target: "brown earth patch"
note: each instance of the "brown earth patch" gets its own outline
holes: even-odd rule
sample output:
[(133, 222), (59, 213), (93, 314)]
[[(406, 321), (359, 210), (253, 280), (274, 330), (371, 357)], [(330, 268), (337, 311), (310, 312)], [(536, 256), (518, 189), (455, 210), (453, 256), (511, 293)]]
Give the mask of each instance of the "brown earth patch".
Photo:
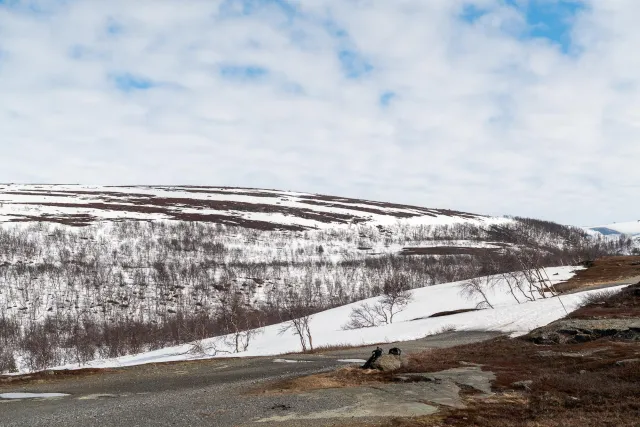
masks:
[(97, 375), (102, 375), (117, 372), (121, 370), (108, 368), (83, 368), (85, 369), (65, 370), (48, 370), (22, 375), (0, 376), (0, 385), (9, 384), (13, 386), (18, 385), (40, 383), (67, 379), (72, 378)]
[(265, 385), (250, 391), (250, 394), (292, 394), (306, 392), (316, 390), (334, 388), (345, 388), (356, 387), (366, 385), (378, 384), (390, 381), (392, 376), (390, 373), (385, 373), (375, 370), (365, 370), (354, 367), (345, 367), (335, 371), (279, 381)]
[(555, 285), (557, 290), (565, 293), (573, 290), (593, 287), (604, 284), (617, 282), (640, 276), (640, 256), (612, 256), (585, 262), (586, 269), (578, 271), (571, 279), (566, 282)]
[[(482, 364), (482, 369), (494, 372), (497, 378), (492, 388), (496, 394), (492, 397), (479, 399), (471, 395), (466, 396), (466, 409), (442, 408), (439, 413), (431, 416), (391, 420), (378, 425), (393, 427), (442, 426), (475, 426), (492, 427), (505, 426), (556, 427), (637, 426), (640, 418), (640, 364), (632, 361), (640, 356), (640, 344), (602, 341), (578, 345), (554, 346), (551, 352), (543, 350), (549, 346), (538, 346), (520, 339), (499, 338), (492, 341), (447, 349), (440, 349), (411, 356), (408, 371), (417, 372), (433, 372), (459, 366), (464, 360)], [(632, 360), (628, 363), (619, 363), (623, 360)]]
[(438, 312), (433, 314), (427, 317), (432, 318), (441, 317), (453, 315), (468, 312), (475, 311), (479, 311), (480, 309), (473, 308), (471, 309), (461, 309), (448, 311)]
[(295, 196), (301, 199), (316, 200), (329, 201), (354, 204), (364, 204), (386, 208), (407, 209), (419, 212), (420, 214), (434, 217), (438, 215), (449, 216), (455, 216), (472, 219), (476, 219), (483, 218), (483, 216), (464, 212), (446, 209), (433, 209), (401, 204), (374, 201), (359, 199), (354, 199), (332, 196), (315, 194), (313, 195), (309, 195)]
[(593, 296), (586, 301), (591, 300), (591, 304), (586, 305), (571, 313), (567, 318), (574, 319), (601, 319), (624, 318), (640, 318), (640, 283), (629, 286), (621, 291), (612, 295), (608, 291), (603, 291), (598, 295)]
[(500, 249), (494, 248), (461, 247), (457, 246), (438, 246), (434, 247), (406, 247), (401, 250), (400, 255), (464, 255), (477, 256), (484, 255), (488, 253), (495, 253), (500, 252)]

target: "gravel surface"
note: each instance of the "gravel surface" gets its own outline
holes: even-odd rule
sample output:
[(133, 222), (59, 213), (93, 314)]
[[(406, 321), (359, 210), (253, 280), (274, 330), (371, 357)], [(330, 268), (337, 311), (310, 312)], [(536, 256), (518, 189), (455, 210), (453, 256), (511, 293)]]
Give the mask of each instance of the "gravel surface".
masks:
[[(46, 399), (0, 400), (0, 425), (4, 427), (30, 426), (65, 427), (106, 426), (120, 427), (149, 426), (236, 426), (242, 425), (315, 426), (339, 425), (353, 419), (348, 416), (337, 418), (315, 418), (312, 414), (343, 410), (360, 404), (372, 392), (358, 389), (342, 389), (319, 393), (306, 393), (294, 395), (248, 395), (247, 391), (259, 383), (331, 370), (347, 364), (339, 360), (350, 359), (367, 359), (374, 346), (309, 355), (287, 355), (278, 357), (243, 359), (219, 359), (171, 364), (146, 365), (71, 378), (46, 380), (19, 386), (8, 384), (0, 385), (0, 393), (64, 393), (70, 396)], [(499, 334), (488, 332), (451, 332), (411, 342), (385, 344), (382, 348), (401, 347), (406, 354), (432, 348), (449, 347), (493, 338)], [(274, 362), (275, 359), (305, 361), (309, 363), (290, 363)], [(308, 419), (298, 420), (286, 416), (292, 412)], [(425, 404), (420, 410), (429, 411)]]

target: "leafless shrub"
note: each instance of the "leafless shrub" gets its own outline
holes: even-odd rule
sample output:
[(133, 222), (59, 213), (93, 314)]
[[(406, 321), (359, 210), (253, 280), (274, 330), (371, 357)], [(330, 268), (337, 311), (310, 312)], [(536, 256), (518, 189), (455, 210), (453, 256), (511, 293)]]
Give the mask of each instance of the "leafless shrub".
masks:
[(380, 304), (373, 304), (363, 303), (353, 308), (350, 314), (349, 322), (343, 326), (344, 330), (365, 328), (378, 326), (385, 323), (386, 316)]
[(619, 291), (611, 290), (604, 290), (596, 292), (583, 296), (580, 302), (580, 307), (584, 307), (590, 305), (595, 305), (604, 304), (608, 300), (614, 296), (619, 293)]
[(0, 373), (10, 373), (17, 372), (17, 367), (14, 355), (12, 349), (8, 348), (0, 348)]
[(56, 353), (59, 348), (59, 344), (55, 341), (58, 336), (48, 333), (47, 328), (50, 324), (32, 325), (26, 333), (21, 343), (21, 348), (25, 362), (28, 366), (30, 370), (35, 371), (43, 369), (49, 366), (57, 365), (59, 360)]
[(383, 294), (376, 302), (371, 304), (365, 303), (353, 308), (350, 317), (349, 321), (342, 329), (356, 329), (376, 326), (393, 323), (393, 319), (396, 314), (403, 311), (413, 299), (411, 292), (408, 278), (404, 275), (396, 273), (384, 281)]
[(312, 334), (310, 327), (310, 322), (313, 316), (312, 294), (306, 293), (300, 293), (294, 290), (290, 290), (286, 298), (283, 302), (283, 313), (286, 323), (279, 329), (279, 334), (283, 334), (288, 331), (292, 331), (294, 335), (298, 336), (301, 346), (303, 352), (314, 351)]
[(493, 305), (489, 301), (487, 294), (495, 286), (496, 280), (494, 276), (483, 276), (485, 277), (474, 278), (464, 283), (460, 292), (463, 297), (471, 300), (482, 299), (476, 306), (477, 309), (489, 308), (494, 309)]
[(455, 325), (443, 325), (441, 328), (440, 327), (436, 333), (437, 334), (441, 334), (445, 333), (454, 332), (458, 329), (457, 328)]

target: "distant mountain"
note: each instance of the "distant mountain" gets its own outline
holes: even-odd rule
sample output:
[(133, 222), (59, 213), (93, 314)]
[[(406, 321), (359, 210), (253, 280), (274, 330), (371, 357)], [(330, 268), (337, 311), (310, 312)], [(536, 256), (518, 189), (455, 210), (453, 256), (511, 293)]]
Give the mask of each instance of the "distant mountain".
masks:
[(590, 227), (589, 229), (600, 233), (604, 235), (608, 235), (625, 234), (631, 236), (640, 235), (640, 220), (637, 221), (623, 222), (604, 225), (594, 227)]

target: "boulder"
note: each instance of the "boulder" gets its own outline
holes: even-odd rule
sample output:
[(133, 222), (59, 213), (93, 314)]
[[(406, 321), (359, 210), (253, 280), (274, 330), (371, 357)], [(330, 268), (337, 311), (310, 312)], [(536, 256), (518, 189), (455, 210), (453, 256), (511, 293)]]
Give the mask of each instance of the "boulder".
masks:
[(403, 365), (403, 360), (401, 356), (395, 355), (388, 355), (383, 355), (376, 359), (372, 364), (372, 368), (380, 370), (384, 372), (389, 372), (394, 371), (400, 369)]

